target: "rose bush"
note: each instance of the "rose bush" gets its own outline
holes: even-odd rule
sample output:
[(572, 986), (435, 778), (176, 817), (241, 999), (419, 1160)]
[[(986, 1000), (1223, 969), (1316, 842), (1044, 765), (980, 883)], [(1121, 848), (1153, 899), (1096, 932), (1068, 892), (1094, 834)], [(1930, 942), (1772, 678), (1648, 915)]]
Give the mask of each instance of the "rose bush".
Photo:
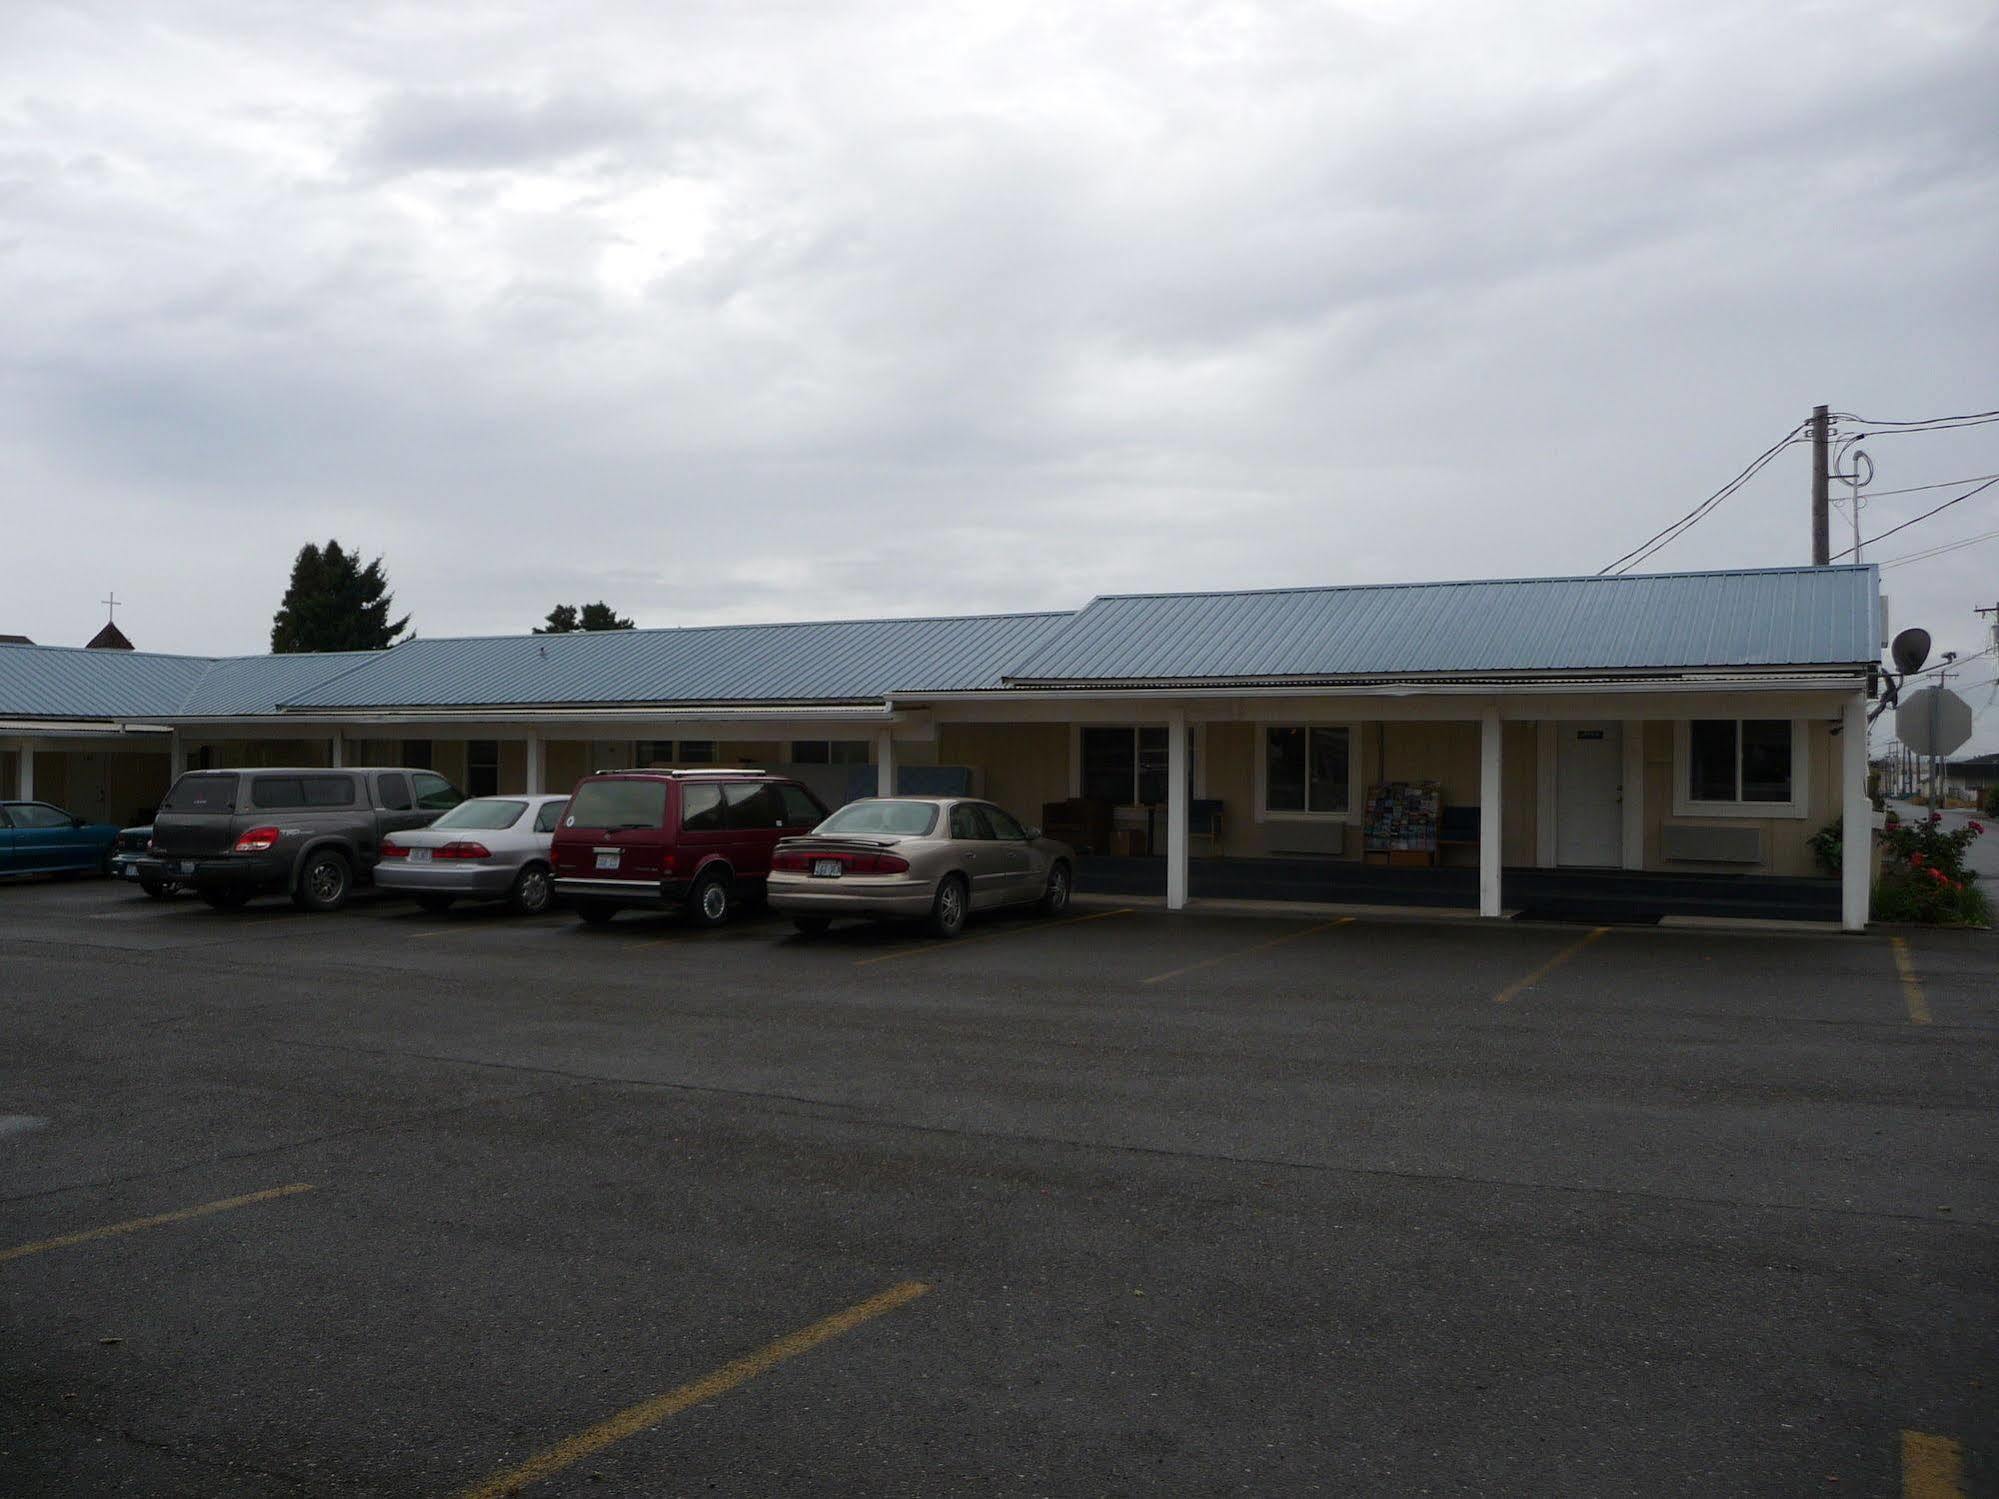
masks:
[(1891, 813), (1883, 832), (1883, 868), (1874, 892), (1874, 919), (1948, 925), (1990, 925), (1990, 907), (1984, 892), (1977, 887), (1977, 873), (1965, 869), (1964, 858), (1972, 843), (1985, 832), (1983, 825), (1973, 820), (1954, 830), (1946, 830), (1937, 812), (1906, 823)]

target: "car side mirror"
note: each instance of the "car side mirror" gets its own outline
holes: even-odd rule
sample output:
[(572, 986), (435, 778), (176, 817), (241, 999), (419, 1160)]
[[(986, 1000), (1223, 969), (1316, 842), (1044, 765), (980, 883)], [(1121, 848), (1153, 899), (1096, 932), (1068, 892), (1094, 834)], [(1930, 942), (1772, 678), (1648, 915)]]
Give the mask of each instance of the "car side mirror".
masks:
[(1025, 840), (1030, 841), (1037, 840), (1043, 836), (1043, 830), (1037, 826), (1028, 826), (1025, 830)]
[(70, 821), (73, 828), (82, 828), (88, 825), (87, 820), (80, 816), (72, 816)]

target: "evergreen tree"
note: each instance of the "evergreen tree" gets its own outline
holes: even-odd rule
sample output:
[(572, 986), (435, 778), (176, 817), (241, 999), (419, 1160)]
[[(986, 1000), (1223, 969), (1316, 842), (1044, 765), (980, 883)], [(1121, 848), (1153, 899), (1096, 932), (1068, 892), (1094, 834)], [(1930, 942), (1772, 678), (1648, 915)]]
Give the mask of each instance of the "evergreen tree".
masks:
[(272, 653), (382, 649), (394, 644), (407, 628), (409, 615), (390, 621), (389, 610), (393, 601), (379, 557), (363, 566), (358, 554), (344, 551), (337, 541), (330, 540), (323, 549), (308, 543), (297, 555), (286, 592), (274, 619), (271, 640)]
[(635, 628), (633, 620), (619, 616), (609, 605), (600, 601), (579, 606), (564, 604), (555, 606), (550, 612), (543, 626), (535, 627), (533, 633), (568, 633), (578, 631), (627, 630)]

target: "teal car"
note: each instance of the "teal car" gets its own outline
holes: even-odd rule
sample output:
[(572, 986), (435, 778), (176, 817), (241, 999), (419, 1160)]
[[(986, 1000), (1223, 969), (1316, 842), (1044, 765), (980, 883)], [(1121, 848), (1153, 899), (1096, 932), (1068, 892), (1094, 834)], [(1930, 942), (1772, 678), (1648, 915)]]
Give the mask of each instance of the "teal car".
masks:
[(35, 801), (0, 801), (0, 876), (68, 872), (104, 873), (108, 868), (110, 852), (121, 830), (115, 825), (89, 822), (51, 804)]

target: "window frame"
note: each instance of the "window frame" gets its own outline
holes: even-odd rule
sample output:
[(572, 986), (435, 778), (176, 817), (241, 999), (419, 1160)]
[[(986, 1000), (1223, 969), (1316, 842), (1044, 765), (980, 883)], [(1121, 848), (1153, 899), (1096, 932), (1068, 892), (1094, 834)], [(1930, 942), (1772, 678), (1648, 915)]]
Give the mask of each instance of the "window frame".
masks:
[[(1254, 787), (1254, 819), (1256, 823), (1283, 822), (1323, 824), (1360, 824), (1364, 814), (1364, 792), (1361, 761), (1362, 740), (1360, 723), (1344, 721), (1324, 722), (1290, 720), (1257, 722), (1254, 726), (1253, 757)], [(1306, 810), (1272, 809), (1268, 806), (1268, 737), (1271, 730), (1303, 730), (1307, 735)], [(1347, 765), (1346, 809), (1339, 811), (1320, 811), (1309, 808), (1310, 788), (1309, 762), (1310, 758), (1309, 735), (1312, 730), (1333, 730), (1347, 734)]]
[(1734, 722), (1737, 726), (1735, 749), (1737, 800), (1694, 799), (1690, 791), (1692, 718), (1674, 719), (1674, 748), (1672, 770), (1672, 812), (1676, 816), (1746, 819), (1805, 819), (1810, 813), (1810, 719), (1791, 718), (1791, 793), (1789, 801), (1748, 802), (1740, 800), (1743, 751), (1742, 723), (1771, 719), (1773, 715), (1746, 714), (1702, 716), (1698, 721)]

